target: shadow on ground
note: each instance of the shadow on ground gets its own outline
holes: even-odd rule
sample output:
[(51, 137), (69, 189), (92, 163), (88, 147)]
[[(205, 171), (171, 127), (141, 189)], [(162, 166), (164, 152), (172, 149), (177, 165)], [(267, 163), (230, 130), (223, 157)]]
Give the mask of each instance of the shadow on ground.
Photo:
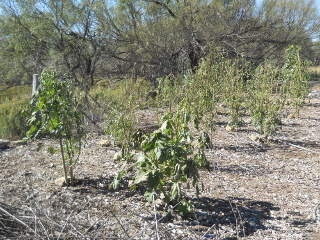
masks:
[(312, 141), (304, 141), (286, 140), (277, 140), (277, 139), (273, 141), (279, 145), (279, 146), (283, 148), (288, 148), (293, 146), (291, 145), (299, 146), (297, 147), (311, 148), (318, 149), (320, 148), (320, 144), (318, 142)]
[(226, 239), (237, 239), (237, 237), (243, 237), (252, 234), (260, 229), (263, 230), (270, 228), (265, 226), (264, 221), (267, 220), (271, 220), (270, 211), (278, 211), (281, 209), (268, 202), (258, 201), (254, 201), (242, 198), (218, 199), (213, 199), (205, 197), (197, 198), (192, 200), (195, 205), (195, 210), (194, 219), (189, 221), (187, 225), (200, 225), (208, 227), (214, 230), (210, 235), (217, 235), (220, 229), (230, 228), (230, 235)]
[(248, 175), (255, 176), (263, 174), (268, 174), (272, 173), (272, 170), (270, 169), (266, 169), (266, 167), (262, 165), (249, 165), (251, 164), (241, 165), (234, 164), (222, 165), (215, 164), (211, 167), (210, 165), (209, 171), (216, 171), (228, 173), (233, 173), (241, 175)]

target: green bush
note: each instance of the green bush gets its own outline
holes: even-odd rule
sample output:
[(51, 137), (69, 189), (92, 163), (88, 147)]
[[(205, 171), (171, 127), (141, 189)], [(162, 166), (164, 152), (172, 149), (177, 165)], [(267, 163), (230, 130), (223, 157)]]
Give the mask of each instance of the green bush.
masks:
[[(123, 175), (130, 173), (134, 170), (134, 185), (130, 188), (135, 189), (135, 185), (144, 183), (147, 188), (145, 194), (148, 201), (159, 198), (162, 194), (166, 203), (171, 204), (175, 204), (182, 200), (182, 205), (179, 210), (187, 210), (190, 204), (183, 200), (182, 185), (191, 186), (195, 188), (197, 193), (199, 193), (199, 189), (198, 185), (199, 177), (198, 171), (199, 169), (208, 167), (208, 162), (204, 153), (204, 150), (208, 145), (210, 141), (209, 136), (203, 132), (195, 142), (193, 136), (188, 125), (192, 125), (192, 118), (188, 110), (182, 102), (176, 114), (170, 113), (165, 114), (160, 127), (152, 133), (142, 136), (141, 152), (137, 154), (129, 154), (122, 159), (120, 171), (110, 186), (112, 188), (118, 188)], [(135, 155), (137, 156), (136, 161), (132, 161)]]
[(69, 184), (74, 185), (74, 168), (80, 156), (82, 144), (82, 138), (84, 135), (83, 122), (83, 118), (80, 106), (80, 97), (77, 97), (74, 85), (71, 79), (67, 79), (59, 80), (56, 74), (53, 70), (44, 70), (41, 75), (40, 82), (40, 86), (37, 93), (34, 97), (35, 103), (32, 107), (32, 112), (28, 120), (31, 126), (27, 134), (27, 138), (36, 138), (39, 134), (48, 133), (52, 137), (59, 140), (65, 179), (65, 183), (69, 186)]
[(0, 94), (0, 138), (12, 140), (16, 140), (20, 139), (25, 136), (28, 129), (25, 119), (22, 115), (21, 112), (26, 109), (30, 100), (31, 96), (31, 92), (30, 87), (22, 86), (24, 87), (14, 87), (9, 89), (5, 91)]
[(26, 109), (27, 104), (28, 106), (28, 101), (24, 100), (26, 101), (10, 102), (4, 103), (0, 105), (0, 138), (8, 139), (13, 140), (21, 139), (24, 136), (28, 129), (27, 128), (24, 117), (22, 117), (21, 112)]

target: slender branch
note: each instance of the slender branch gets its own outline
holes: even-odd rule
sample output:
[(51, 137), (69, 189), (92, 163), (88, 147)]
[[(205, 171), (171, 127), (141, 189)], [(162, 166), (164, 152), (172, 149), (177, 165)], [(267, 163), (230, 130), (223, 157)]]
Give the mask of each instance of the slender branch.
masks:
[(157, 215), (157, 211), (155, 202), (154, 197), (154, 193), (152, 197), (153, 199), (154, 212), (155, 218), (156, 233), (157, 240), (160, 240), (158, 225)]
[(6, 214), (12, 218), (16, 221), (18, 222), (27, 228), (27, 229), (35, 234), (37, 233), (25, 223), (19, 219), (8, 212), (4, 209), (0, 207), (0, 211)]
[(303, 147), (293, 144), (284, 140), (276, 139), (271, 140), (275, 142), (280, 142), (294, 147), (310, 152), (318, 154), (320, 154), (320, 152), (316, 151)]
[(161, 7), (165, 8), (172, 17), (176, 18), (176, 16), (172, 10), (168, 7), (168, 5), (162, 2), (155, 0), (146, 0), (147, 2), (154, 3), (161, 6)]
[(128, 239), (131, 239), (127, 231), (124, 227), (121, 222), (117, 217), (113, 211), (109, 209), (111, 213), (115, 218), (119, 224), (126, 235), (127, 235)]
[(65, 181), (67, 185), (68, 187), (69, 185), (68, 179), (67, 176), (67, 170), (65, 158), (64, 153), (62, 140), (61, 136), (59, 140), (60, 145), (60, 149), (62, 157), (63, 165), (65, 180)]
[(58, 236), (57, 240), (59, 240), (63, 232), (67, 225), (70, 218), (73, 213), (73, 210), (72, 210), (67, 219), (61, 231), (60, 232), (59, 236)]

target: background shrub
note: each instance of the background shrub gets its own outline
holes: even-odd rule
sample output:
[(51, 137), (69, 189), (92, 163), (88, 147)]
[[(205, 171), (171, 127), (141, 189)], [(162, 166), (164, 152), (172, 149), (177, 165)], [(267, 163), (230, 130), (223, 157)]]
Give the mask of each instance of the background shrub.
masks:
[(28, 129), (27, 128), (25, 118), (21, 115), (22, 111), (27, 109), (28, 104), (31, 98), (31, 88), (28, 86), (22, 86), (18, 87), (14, 87), (0, 93), (0, 138), (12, 140), (17, 140), (22, 138), (26, 133)]

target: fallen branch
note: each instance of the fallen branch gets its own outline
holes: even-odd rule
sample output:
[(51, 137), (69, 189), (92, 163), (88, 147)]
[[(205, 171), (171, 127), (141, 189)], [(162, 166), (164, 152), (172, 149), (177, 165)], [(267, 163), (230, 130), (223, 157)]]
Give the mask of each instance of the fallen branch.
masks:
[(111, 209), (109, 209), (111, 213), (115, 218), (119, 224), (126, 235), (127, 235), (128, 239), (131, 239), (127, 231), (124, 227), (120, 221)]
[(320, 152), (316, 151), (303, 147), (293, 144), (284, 140), (276, 139), (271, 140), (275, 142), (280, 142), (294, 147), (310, 152), (320, 154)]
[(6, 214), (12, 218), (16, 221), (23, 225), (25, 227), (30, 231), (34, 233), (35, 234), (37, 233), (25, 223), (19, 219), (8, 212), (4, 209), (0, 207), (0, 211)]

